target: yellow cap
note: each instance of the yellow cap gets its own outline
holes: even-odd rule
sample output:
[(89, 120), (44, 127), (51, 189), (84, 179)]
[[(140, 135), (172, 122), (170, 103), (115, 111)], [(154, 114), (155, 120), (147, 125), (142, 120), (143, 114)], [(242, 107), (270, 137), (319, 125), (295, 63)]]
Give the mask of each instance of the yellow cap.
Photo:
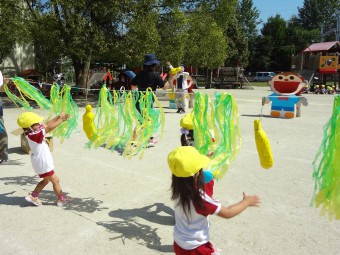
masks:
[(193, 130), (194, 126), (193, 128), (193, 120), (192, 122), (193, 115), (191, 112), (190, 114), (186, 114), (180, 121), (180, 125), (183, 129), (184, 128), (188, 130)]
[(206, 156), (199, 153), (195, 147), (189, 146), (182, 146), (175, 149), (169, 153), (168, 158), (168, 164), (171, 171), (176, 177), (188, 177), (192, 176), (197, 173), (201, 169), (207, 167), (210, 161), (210, 158)]
[(27, 128), (31, 126), (36, 123), (40, 123), (44, 118), (32, 112), (24, 112), (19, 116), (17, 120), (17, 124), (22, 128)]
[(324, 83), (322, 86), (323, 87), (325, 87)]

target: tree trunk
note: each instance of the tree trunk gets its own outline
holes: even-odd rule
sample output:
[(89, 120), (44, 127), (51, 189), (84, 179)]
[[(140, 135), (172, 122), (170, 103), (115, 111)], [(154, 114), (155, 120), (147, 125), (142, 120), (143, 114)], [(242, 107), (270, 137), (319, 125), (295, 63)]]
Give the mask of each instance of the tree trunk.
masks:
[(89, 53), (86, 57), (86, 59), (82, 61), (77, 59), (73, 59), (73, 63), (75, 72), (75, 76), (76, 86), (87, 89), (88, 84), (87, 84), (89, 68), (90, 68), (91, 57), (91, 53)]

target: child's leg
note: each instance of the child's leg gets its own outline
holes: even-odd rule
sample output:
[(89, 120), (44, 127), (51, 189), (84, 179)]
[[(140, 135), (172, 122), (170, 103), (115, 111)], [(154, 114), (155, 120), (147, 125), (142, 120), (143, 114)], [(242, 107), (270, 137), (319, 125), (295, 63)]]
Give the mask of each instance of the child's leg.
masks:
[(38, 206), (42, 205), (41, 201), (38, 198), (39, 194), (49, 182), (50, 181), (46, 178), (42, 178), (44, 179), (38, 183), (35, 188), (34, 191), (24, 198), (27, 200), (27, 201), (37, 206)]
[(58, 199), (57, 204), (58, 206), (62, 206), (69, 202), (71, 199), (71, 198), (64, 195), (62, 191), (61, 187), (59, 183), (59, 179), (56, 174), (51, 175), (53, 176), (45, 177), (50, 181), (51, 181), (53, 185), (53, 189), (55, 193), (56, 194)]
[(43, 178), (43, 180), (38, 183), (35, 188), (33, 192), (32, 193), (33, 196), (35, 197), (39, 196), (38, 195), (45, 187), (49, 182), (49, 180), (45, 178)]
[(52, 174), (54, 175), (43, 178), (48, 180), (48, 181), (52, 182), (53, 188), (53, 189), (55, 193), (58, 198), (59, 199), (63, 194), (62, 195), (62, 190), (60, 185), (58, 176), (56, 174)]

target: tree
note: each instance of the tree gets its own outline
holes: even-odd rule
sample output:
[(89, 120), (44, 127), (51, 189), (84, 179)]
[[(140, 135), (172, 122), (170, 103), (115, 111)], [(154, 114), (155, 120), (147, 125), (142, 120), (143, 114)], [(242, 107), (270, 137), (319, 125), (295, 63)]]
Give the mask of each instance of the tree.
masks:
[(121, 38), (123, 38), (118, 46), (118, 50), (123, 61), (127, 66), (132, 67), (141, 66), (143, 60), (143, 56), (148, 53), (156, 53), (159, 44), (160, 38), (159, 32), (157, 26), (159, 15), (156, 9), (149, 7), (157, 3), (156, 1), (150, 0), (148, 1), (138, 1), (131, 5), (129, 15), (124, 21), (124, 31)]
[[(175, 66), (184, 63), (184, 54), (186, 41), (186, 37), (188, 28), (187, 25), (188, 19), (187, 15), (183, 12), (178, 9), (179, 8), (174, 8), (168, 13), (160, 15), (160, 19), (158, 23), (158, 29), (160, 36), (160, 40), (159, 47), (157, 53), (160, 59), (165, 61), (169, 61)], [(189, 43), (191, 44), (193, 43), (189, 38)]]
[(287, 30), (286, 26), (286, 22), (279, 14), (274, 17), (270, 17), (261, 30), (262, 36), (261, 45), (258, 45), (259, 48), (266, 49), (265, 52), (270, 59), (270, 63), (266, 63), (266, 66), (273, 70), (285, 71), (290, 69), (290, 58), (291, 54), (287, 53), (286, 42), (287, 42), (286, 38)]
[[(307, 30), (320, 29), (323, 24), (324, 32), (336, 28), (336, 11), (340, 11), (340, 2), (332, 0), (305, 0), (302, 8), (298, 8), (299, 16), (298, 14), (299, 19), (298, 19), (302, 27)], [(329, 38), (334, 41), (334, 36), (332, 36), (333, 39)]]
[(210, 1), (215, 3), (214, 4), (210, 3), (210, 7), (217, 24), (223, 32), (227, 45), (226, 49), (227, 51), (227, 55), (224, 64), (228, 66), (247, 66), (248, 62), (249, 55), (248, 46), (248, 39), (245, 32), (241, 27), (236, 14), (237, 7), (238, 1), (234, 0), (215, 0), (217, 1)]
[[(60, 55), (68, 57), (72, 61), (75, 73), (76, 84), (81, 87), (85, 87), (88, 72), (92, 58), (96, 56), (98, 52), (108, 52), (108, 47), (112, 38), (118, 34), (118, 25), (123, 12), (129, 5), (130, 1), (99, 0), (95, 1), (87, 0), (82, 1), (56, 0), (49, 0), (45, 1), (37, 1), (35, 8), (32, 12), (32, 15), (37, 17), (37, 25), (42, 33), (46, 34), (51, 31), (49, 29), (53, 26), (53, 40), (49, 42), (51, 47), (62, 48)], [(43, 49), (43, 47), (36, 40), (37, 47)], [(49, 20), (49, 22), (38, 22), (42, 20)]]
[(226, 51), (227, 47), (225, 38), (221, 29), (217, 25), (213, 18), (209, 14), (197, 12), (191, 15), (189, 23), (189, 27), (186, 41), (185, 56), (186, 64), (199, 67), (203, 67), (214, 68), (218, 67), (223, 63), (226, 58)]
[(242, 0), (238, 2), (237, 9), (236, 14), (237, 12), (237, 18), (241, 28), (244, 32), (248, 40), (249, 60), (250, 64), (251, 63), (255, 60), (256, 45), (256, 41), (258, 34), (257, 26), (261, 23), (261, 20), (259, 20), (260, 12), (257, 8), (253, 6), (253, 0)]
[(27, 35), (26, 30), (24, 24), (25, 20), (21, 19), (21, 17), (27, 17), (26, 9), (22, 8), (22, 4), (15, 0), (8, 0), (6, 1), (1, 1), (0, 10), (0, 39), (1, 37), (0, 44), (0, 63), (2, 63), (3, 59), (14, 49), (17, 42), (27, 42)]

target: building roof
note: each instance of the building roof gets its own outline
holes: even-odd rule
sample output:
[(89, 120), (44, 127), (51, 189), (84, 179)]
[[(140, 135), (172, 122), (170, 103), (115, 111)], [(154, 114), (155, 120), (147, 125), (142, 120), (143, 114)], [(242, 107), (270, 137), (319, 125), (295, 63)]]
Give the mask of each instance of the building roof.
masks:
[(330, 51), (330, 50), (333, 52), (340, 52), (340, 42), (338, 41), (331, 41), (333, 42), (329, 42), (315, 43), (310, 45), (302, 51), (305, 52), (315, 52)]

